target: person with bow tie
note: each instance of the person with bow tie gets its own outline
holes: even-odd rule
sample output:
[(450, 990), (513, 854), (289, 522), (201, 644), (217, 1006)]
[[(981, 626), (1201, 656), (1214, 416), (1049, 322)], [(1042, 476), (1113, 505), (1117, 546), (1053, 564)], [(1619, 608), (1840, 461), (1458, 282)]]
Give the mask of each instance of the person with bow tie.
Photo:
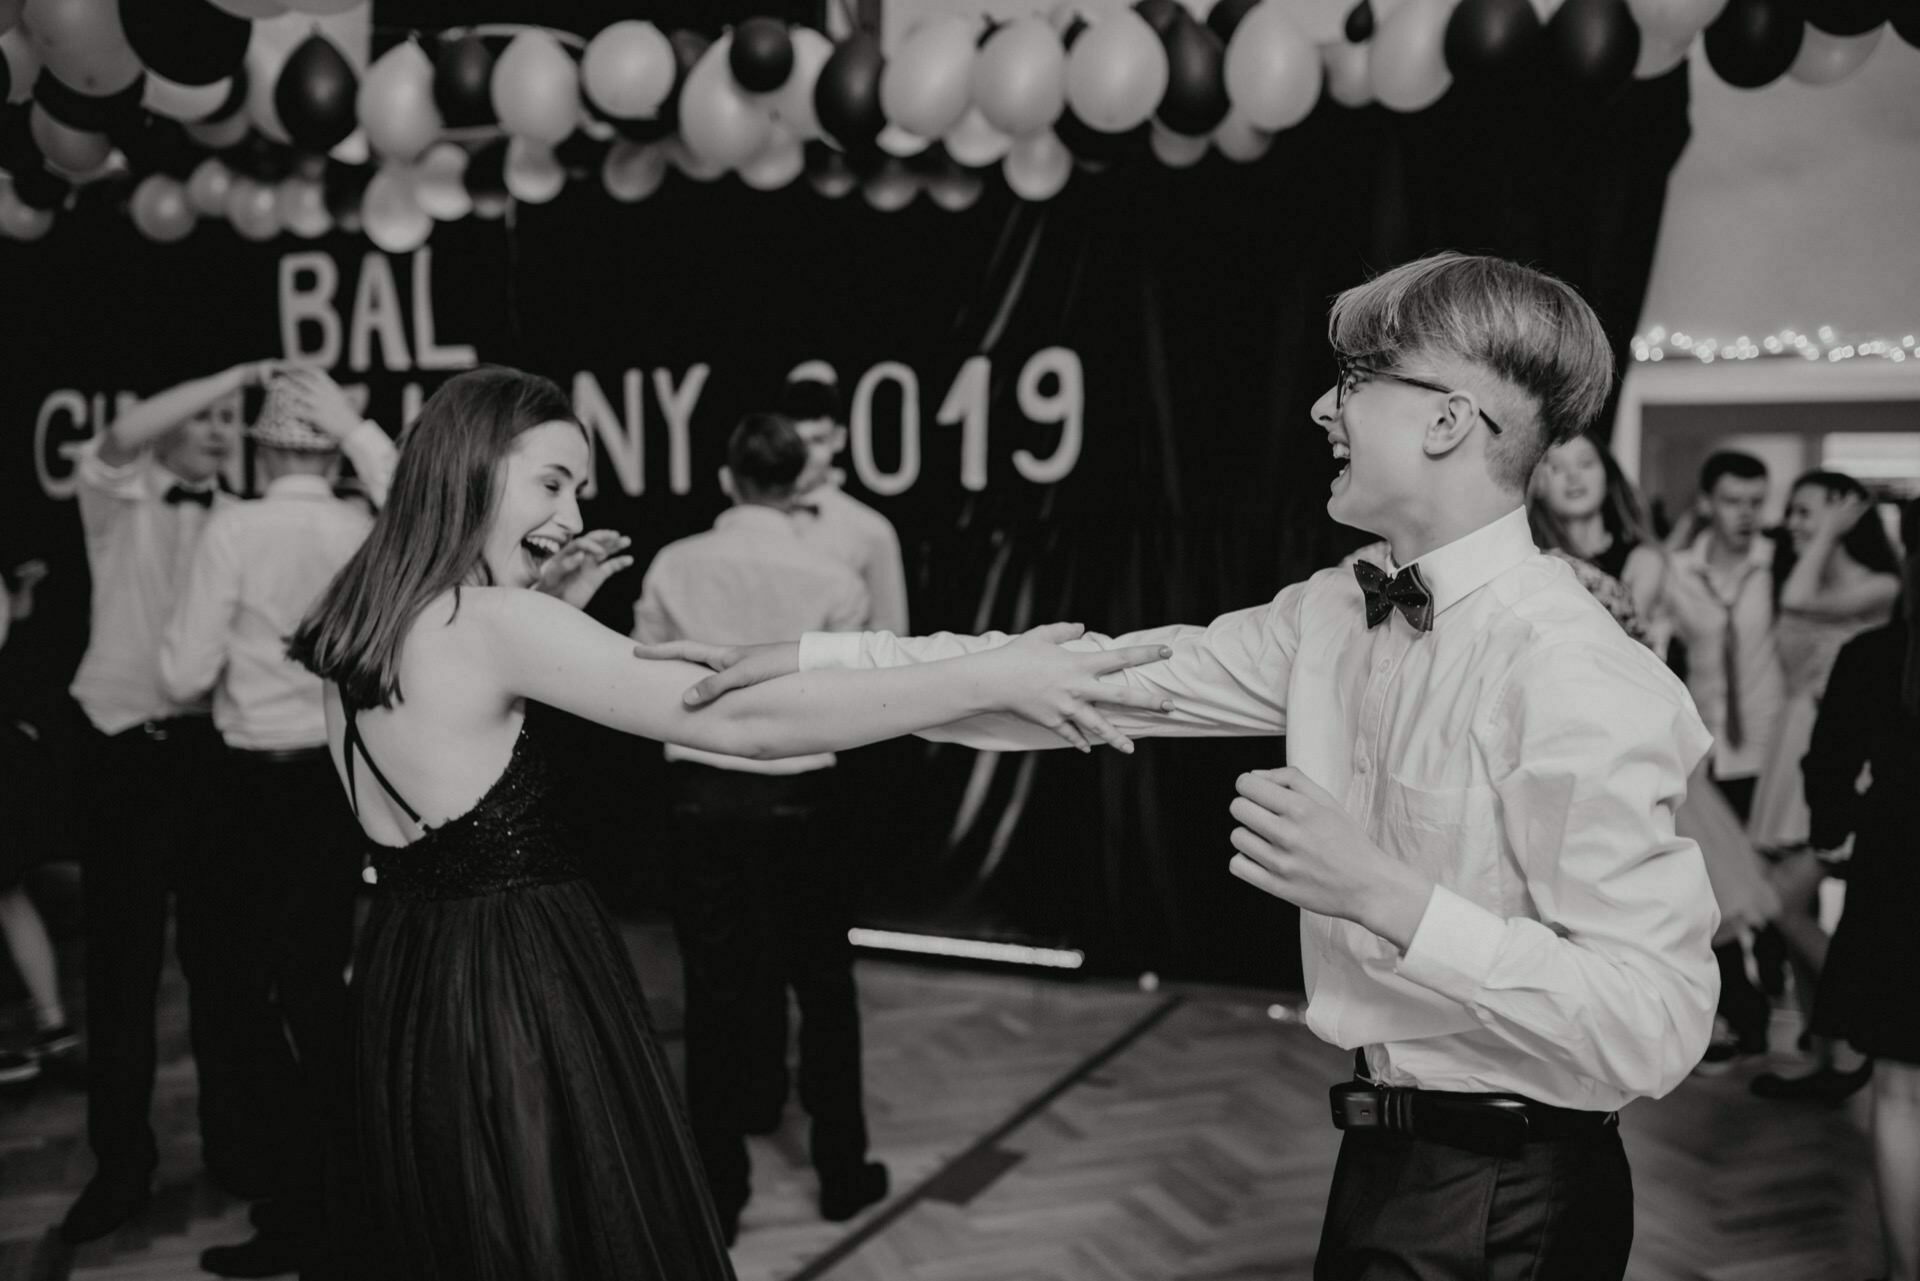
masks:
[[(1674, 832), (1674, 812), (1711, 741), (1682, 683), (1607, 615), (1564, 564), (1533, 546), (1524, 503), (1530, 474), (1547, 448), (1584, 430), (1605, 404), (1612, 377), (1611, 347), (1592, 309), (1565, 283), (1501, 259), (1445, 254), (1402, 265), (1339, 297), (1329, 322), (1339, 378), (1311, 409), (1339, 464), (1327, 510), (1337, 520), (1387, 540), (1389, 562), (1330, 569), (1204, 627), (1175, 626), (1072, 642), (1075, 647), (1165, 643), (1174, 656), (1109, 678), (1166, 695), (1171, 711), (1115, 714), (1109, 722), (1128, 735), (1286, 735), (1289, 766), (1238, 778), (1231, 873), (1299, 906), (1309, 1027), (1357, 1056), (1355, 1078), (1332, 1089), (1333, 1122), (1345, 1131), (1316, 1261), (1316, 1281), (1459, 1277), (1622, 1278), (1633, 1233), (1632, 1189), (1617, 1113), (1633, 1099), (1670, 1092), (1702, 1057), (1712, 1025), (1719, 979), (1710, 944), (1718, 918), (1699, 847)], [(720, 669), (689, 696), (704, 701), (783, 671), (922, 663), (1004, 643), (1005, 635), (910, 638), (869, 633), (747, 649), (686, 645), (680, 654)], [(1053, 746), (1048, 738), (997, 720), (954, 724), (922, 736), (1000, 750)]]

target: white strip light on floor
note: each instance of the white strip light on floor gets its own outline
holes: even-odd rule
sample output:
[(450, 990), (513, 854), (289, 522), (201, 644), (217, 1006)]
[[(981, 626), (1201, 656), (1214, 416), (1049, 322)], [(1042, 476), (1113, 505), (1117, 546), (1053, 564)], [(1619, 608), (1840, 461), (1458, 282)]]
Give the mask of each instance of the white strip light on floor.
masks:
[(939, 937), (855, 927), (849, 930), (849, 940), (855, 947), (1063, 969), (1078, 969), (1084, 964), (1084, 955), (1080, 950), (1048, 948), (983, 940)]

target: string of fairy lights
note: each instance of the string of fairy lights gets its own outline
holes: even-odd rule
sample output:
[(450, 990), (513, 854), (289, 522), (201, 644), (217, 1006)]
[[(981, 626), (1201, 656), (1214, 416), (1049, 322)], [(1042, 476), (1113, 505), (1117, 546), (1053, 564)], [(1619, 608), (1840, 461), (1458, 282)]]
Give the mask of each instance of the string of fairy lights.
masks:
[(1669, 330), (1658, 325), (1632, 338), (1631, 350), (1635, 361), (1649, 363), (1690, 359), (1702, 364), (1770, 358), (1786, 358), (1834, 363), (1863, 358), (1877, 358), (1897, 364), (1920, 358), (1914, 333), (1898, 337), (1842, 338), (1832, 326), (1821, 326), (1810, 333), (1788, 328), (1766, 335), (1757, 342), (1745, 334), (1728, 341)]

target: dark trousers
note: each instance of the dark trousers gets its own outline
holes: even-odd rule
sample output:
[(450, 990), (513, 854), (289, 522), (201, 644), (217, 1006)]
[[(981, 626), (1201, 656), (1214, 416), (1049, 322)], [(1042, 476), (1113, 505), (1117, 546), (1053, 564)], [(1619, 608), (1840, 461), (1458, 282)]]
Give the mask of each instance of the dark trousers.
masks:
[(1617, 1129), (1609, 1128), (1584, 1137), (1526, 1144), (1516, 1157), (1501, 1158), (1381, 1131), (1352, 1131), (1343, 1136), (1314, 1272), (1315, 1281), (1617, 1281), (1625, 1275), (1633, 1232), (1632, 1178)]
[[(1764, 1049), (1772, 1007), (1766, 995), (1753, 985), (1746, 971), (1744, 951), (1740, 941), (1736, 938), (1715, 948), (1714, 952), (1721, 979), (1717, 1012), (1725, 1017), (1737, 1037), (1750, 1048)], [(1743, 824), (1749, 819), (1757, 786), (1757, 777), (1735, 779), (1713, 779), (1715, 785)], [(1773, 932), (1773, 926), (1763, 927), (1762, 934)]]
[(352, 947), (355, 898), (360, 870), (358, 830), (324, 748), (293, 756), (243, 751), (230, 752), (232, 834), (218, 857), (230, 886), (229, 961), (215, 988), (235, 1027), (236, 1060), (256, 1075), (252, 1085), (264, 1104), (275, 1159), (256, 1222), (263, 1231), (314, 1237), (322, 1226), (324, 1156), (330, 1136), (344, 1127), (349, 1080), (349, 1027), (345, 970)]
[(220, 878), (215, 851), (224, 838), (224, 749), (207, 717), (151, 723), (112, 736), (94, 735), (87, 817), (90, 837), (82, 851), (85, 901), (87, 1022), (89, 1045), (89, 1143), (102, 1169), (131, 1170), (154, 1165), (158, 1152), (149, 1120), (157, 1057), (157, 993), (164, 960), (169, 897), (175, 902), (176, 949), (190, 989), (189, 1032), (200, 1078), (200, 1124), (204, 1156), (210, 1169), (259, 1171), (268, 1151), (252, 1132), (264, 1116), (246, 1069), (236, 1007), (219, 994), (230, 953), (227, 943), (234, 918), (229, 886)]
[(823, 1185), (852, 1176), (866, 1161), (868, 1139), (864, 1115), (859, 1020), (849, 940), (850, 897), (841, 856), (828, 832), (831, 771), (785, 776), (757, 775), (680, 762), (669, 769), (679, 836), (674, 872), (674, 921), (684, 964), (687, 1101), (694, 1136), (717, 1207), (725, 1218), (737, 1213), (749, 1197), (749, 1159), (744, 1136), (777, 1129), (788, 1092), (788, 989), (794, 993), (801, 1013), (799, 1095), (812, 1120), (811, 1158)]

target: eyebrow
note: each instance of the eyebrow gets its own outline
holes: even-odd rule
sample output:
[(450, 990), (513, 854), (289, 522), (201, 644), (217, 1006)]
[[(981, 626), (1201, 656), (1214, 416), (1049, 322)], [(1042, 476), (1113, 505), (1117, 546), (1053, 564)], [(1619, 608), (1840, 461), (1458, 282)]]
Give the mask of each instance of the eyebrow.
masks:
[(543, 471), (557, 471), (571, 481), (577, 479), (572, 471), (566, 465), (556, 462), (550, 462), (544, 466)]

